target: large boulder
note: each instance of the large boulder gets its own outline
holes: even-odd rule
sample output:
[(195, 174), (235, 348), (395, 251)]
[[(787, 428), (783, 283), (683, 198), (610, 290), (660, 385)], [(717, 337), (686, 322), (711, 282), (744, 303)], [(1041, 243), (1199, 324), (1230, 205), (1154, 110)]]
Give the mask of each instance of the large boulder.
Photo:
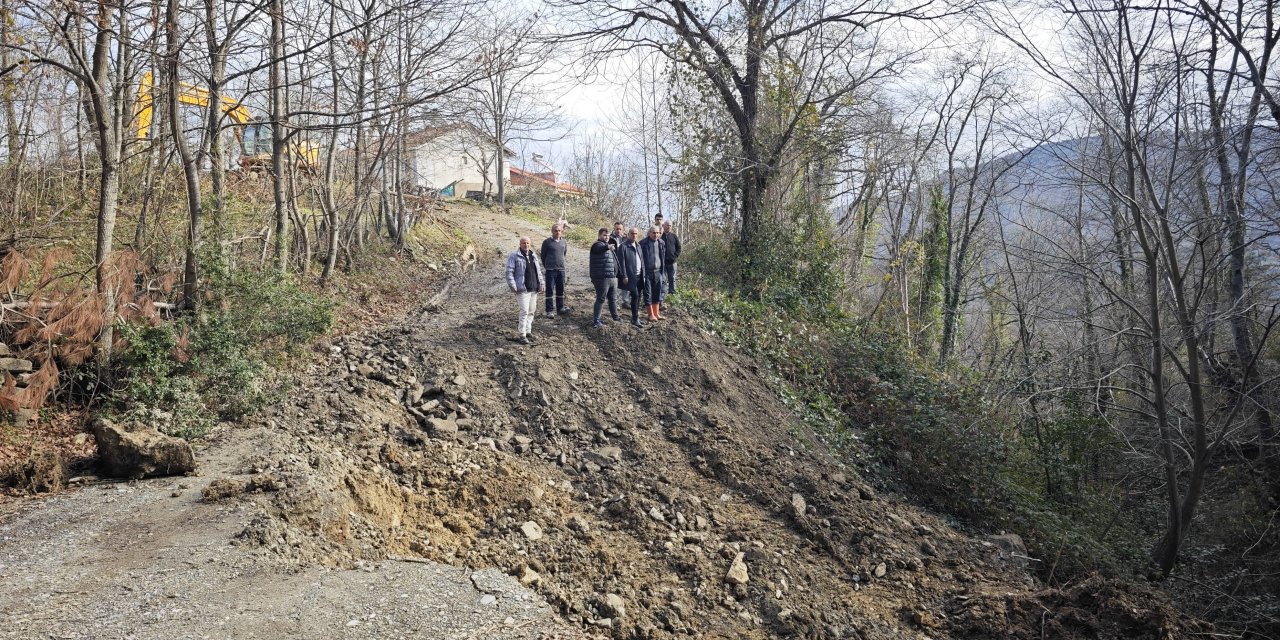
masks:
[(153, 428), (136, 422), (125, 425), (117, 425), (110, 420), (99, 418), (92, 425), (99, 451), (101, 470), (105, 475), (135, 479), (150, 476), (174, 475), (185, 474), (195, 470), (194, 454), (189, 443), (181, 439), (165, 435)]

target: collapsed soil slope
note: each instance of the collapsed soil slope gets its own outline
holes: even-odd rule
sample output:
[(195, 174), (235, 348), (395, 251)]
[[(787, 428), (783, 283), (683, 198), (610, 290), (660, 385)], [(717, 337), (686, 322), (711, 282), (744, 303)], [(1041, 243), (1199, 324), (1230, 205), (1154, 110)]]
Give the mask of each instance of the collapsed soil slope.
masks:
[(522, 347), (510, 342), (516, 308), (501, 279), (501, 254), (515, 244), (513, 225), (492, 215), (457, 221), (488, 242), (477, 270), (457, 276), (448, 298), (401, 323), (330, 344), (329, 364), (262, 424), (282, 432), (243, 466), (258, 477), (215, 488), (226, 495), (268, 487), (254, 496), (265, 508), (240, 537), (296, 561), (351, 566), (365, 560), (408, 557), (499, 568), (540, 593), (564, 618), (595, 634), (621, 638), (702, 637), (745, 638), (1079, 637), (1176, 638), (1190, 625), (1159, 600), (1095, 580), (1069, 592), (1038, 592), (1016, 560), (988, 542), (961, 535), (939, 519), (878, 492), (839, 462), (781, 405), (756, 366), (696, 328), (696, 321), (675, 308), (667, 320), (640, 331), (618, 322), (598, 331), (590, 329), (584, 249), (570, 252), (572, 315), (535, 323), (536, 344)]

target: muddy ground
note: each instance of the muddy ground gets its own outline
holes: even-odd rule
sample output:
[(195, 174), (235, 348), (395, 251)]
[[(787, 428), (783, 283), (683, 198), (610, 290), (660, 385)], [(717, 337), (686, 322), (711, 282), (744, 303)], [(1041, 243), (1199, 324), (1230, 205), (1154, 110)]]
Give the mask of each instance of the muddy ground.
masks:
[[(1097, 579), (1064, 591), (1041, 590), (1002, 538), (975, 538), (877, 488), (877, 482), (844, 465), (780, 403), (758, 367), (698, 328), (697, 321), (673, 305), (665, 320), (644, 329), (607, 321), (604, 330), (591, 329), (585, 249), (570, 252), (570, 315), (534, 322), (535, 344), (514, 344), (515, 304), (501, 279), (502, 255), (513, 248), (519, 231), (541, 237), (544, 231), (488, 213), (455, 221), (481, 242), (477, 267), (454, 275), (447, 295), (399, 320), (319, 347), (322, 355), (285, 402), (255, 420), (243, 433), (255, 435), (215, 472), (206, 465), (200, 507), (242, 514), (226, 535), (241, 554), (258, 554), (301, 572), (326, 567), (381, 572), (388, 566), (492, 568), (537, 597), (557, 618), (530, 617), (540, 636), (569, 632), (616, 638), (1177, 638), (1205, 627), (1179, 616), (1158, 598)], [(515, 635), (490, 629), (492, 638)]]
[[(640, 330), (622, 322), (591, 330), (584, 250), (571, 251), (570, 315), (536, 321), (534, 345), (514, 345), (515, 304), (500, 278), (502, 250), (488, 246), (476, 271), (460, 277), (446, 301), (391, 327), (331, 344), (332, 373), (268, 419), (268, 424), (300, 437), (295, 448), (266, 452), (253, 467), (284, 479), (287, 489), (264, 495), (271, 514), (245, 533), (257, 542), (309, 561), (344, 565), (390, 555), (499, 568), (540, 593), (569, 622), (611, 637), (840, 638), (987, 637), (1165, 637), (1185, 624), (1157, 600), (1135, 595), (1143, 607), (1116, 607), (1121, 619), (1086, 621), (1100, 607), (1076, 602), (1115, 588), (1100, 581), (1080, 593), (1040, 593), (1018, 557), (994, 542), (962, 535), (940, 519), (875, 490), (874, 483), (831, 457), (821, 438), (807, 431), (776, 398), (757, 365), (723, 346), (677, 307), (667, 312), (668, 319)], [(498, 238), (506, 231), (492, 220), (473, 222), (472, 236)], [(1059, 613), (1037, 614), (1041, 603), (1054, 602)]]

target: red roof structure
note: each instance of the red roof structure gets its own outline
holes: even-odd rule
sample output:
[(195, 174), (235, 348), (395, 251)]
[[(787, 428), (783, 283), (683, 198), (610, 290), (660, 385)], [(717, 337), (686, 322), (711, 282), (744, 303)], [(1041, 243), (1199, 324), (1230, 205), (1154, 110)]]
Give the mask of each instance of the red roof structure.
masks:
[(587, 191), (569, 183), (559, 182), (553, 179), (554, 174), (536, 173), (513, 166), (510, 166), (510, 182), (512, 186), (536, 186), (547, 187), (562, 195), (577, 197), (586, 197), (590, 195)]

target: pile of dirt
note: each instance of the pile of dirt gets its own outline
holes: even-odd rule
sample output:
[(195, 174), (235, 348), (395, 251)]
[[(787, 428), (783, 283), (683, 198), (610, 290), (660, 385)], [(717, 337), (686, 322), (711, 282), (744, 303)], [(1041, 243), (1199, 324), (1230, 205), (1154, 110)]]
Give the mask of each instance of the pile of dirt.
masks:
[(210, 500), (246, 491), (266, 507), (239, 539), (303, 562), (349, 566), (389, 557), (417, 557), (470, 566), (500, 568), (541, 593), (568, 620), (596, 633), (619, 638), (700, 637), (748, 638), (1101, 637), (1176, 637), (1187, 624), (1157, 598), (1091, 583), (1066, 592), (1038, 591), (1032, 578), (993, 543), (966, 537), (939, 518), (879, 492), (854, 469), (845, 467), (777, 399), (755, 364), (726, 348), (676, 309), (658, 326), (637, 332), (621, 322), (593, 332), (583, 316), (538, 323), (536, 344), (519, 348), (506, 339), (513, 310), (478, 277), (445, 310), (375, 332), (341, 339), (292, 400), (262, 422), (289, 435), (244, 463), (245, 483)]

